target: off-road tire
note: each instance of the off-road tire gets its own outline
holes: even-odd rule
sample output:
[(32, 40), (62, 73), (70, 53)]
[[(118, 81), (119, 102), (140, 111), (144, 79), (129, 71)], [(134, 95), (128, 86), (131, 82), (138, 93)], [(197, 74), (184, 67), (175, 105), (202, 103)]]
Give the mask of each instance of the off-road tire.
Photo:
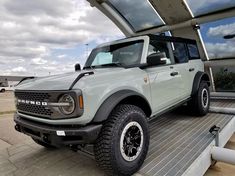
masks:
[(56, 147), (54, 146), (39, 140), (32, 137), (33, 141), (39, 145), (40, 145), (48, 149), (56, 149)]
[[(139, 170), (145, 159), (148, 151), (149, 141), (149, 132), (147, 119), (145, 113), (138, 107), (131, 105), (124, 104), (119, 106), (115, 108), (104, 125), (98, 138), (95, 143), (94, 148), (95, 158), (99, 166), (109, 175), (115, 175), (128, 176), (133, 174)], [(142, 148), (139, 153), (136, 157), (136, 159), (132, 161), (128, 161), (124, 159), (123, 155), (121, 152), (121, 136), (125, 128), (130, 124), (137, 122), (141, 126), (143, 134), (142, 138), (143, 138)]]
[[(210, 105), (210, 93), (208, 84), (204, 81), (202, 81), (199, 86), (199, 88), (197, 92), (193, 95), (191, 100), (188, 103), (190, 109), (193, 114), (193, 115), (202, 116), (206, 115), (208, 113)], [(203, 94), (207, 94), (207, 103), (204, 103), (203, 105), (203, 98), (206, 98), (203, 95)]]

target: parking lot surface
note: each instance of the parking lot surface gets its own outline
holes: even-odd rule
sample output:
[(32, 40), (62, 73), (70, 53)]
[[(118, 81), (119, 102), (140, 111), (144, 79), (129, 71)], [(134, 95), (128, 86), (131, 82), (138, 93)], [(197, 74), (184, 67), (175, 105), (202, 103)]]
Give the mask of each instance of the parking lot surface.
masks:
[(7, 92), (3, 93), (0, 93), (0, 113), (2, 112), (13, 111), (15, 110), (14, 97), (12, 92)]

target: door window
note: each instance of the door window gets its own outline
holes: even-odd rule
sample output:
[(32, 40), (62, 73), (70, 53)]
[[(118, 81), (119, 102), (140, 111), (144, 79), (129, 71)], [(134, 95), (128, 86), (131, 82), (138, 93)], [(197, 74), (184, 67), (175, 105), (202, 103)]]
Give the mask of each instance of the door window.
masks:
[(173, 64), (170, 50), (171, 51), (170, 47), (171, 49), (171, 44), (168, 42), (167, 42), (151, 41), (148, 49), (148, 56), (155, 53), (160, 54), (163, 56), (161, 60), (166, 60), (166, 64), (165, 65)]
[(187, 50), (184, 43), (174, 42), (173, 45), (173, 51), (175, 62), (176, 63), (184, 63), (188, 62), (189, 59)]
[(191, 60), (196, 59), (200, 59), (200, 57), (198, 49), (196, 44), (189, 44), (187, 45), (190, 57), (190, 59), (193, 59)]

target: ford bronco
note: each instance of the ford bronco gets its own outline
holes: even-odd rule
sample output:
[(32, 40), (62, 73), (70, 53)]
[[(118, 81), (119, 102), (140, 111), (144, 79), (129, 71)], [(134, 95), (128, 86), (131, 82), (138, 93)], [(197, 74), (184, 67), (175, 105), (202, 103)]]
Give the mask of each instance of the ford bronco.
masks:
[(88, 144), (94, 144), (94, 152), (97, 163), (110, 175), (130, 175), (136, 172), (143, 163), (147, 155), (150, 137), (148, 127), (149, 119), (155, 118), (164, 113), (186, 103), (190, 110), (194, 115), (203, 116), (208, 112), (210, 101), (210, 95), (209, 88), (210, 84), (209, 77), (204, 71), (204, 65), (200, 57), (196, 42), (193, 40), (173, 37), (150, 35), (128, 38), (105, 44), (99, 46), (93, 50), (87, 60), (82, 71), (78, 63), (75, 67), (75, 72), (51, 76), (26, 79), (19, 84), (15, 90), (15, 94), (17, 111), (14, 118), (16, 124), (15, 129), (32, 137), (35, 142), (45, 147), (59, 147), (63, 146), (76, 147)]

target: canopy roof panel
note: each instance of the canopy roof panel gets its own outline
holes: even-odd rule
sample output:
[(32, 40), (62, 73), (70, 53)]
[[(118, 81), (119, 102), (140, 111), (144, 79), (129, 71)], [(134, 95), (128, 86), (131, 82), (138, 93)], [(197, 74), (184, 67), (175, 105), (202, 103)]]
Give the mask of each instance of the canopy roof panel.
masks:
[(172, 36), (178, 37), (182, 37), (196, 40), (199, 47), (200, 56), (205, 60), (209, 60), (208, 53), (206, 52), (205, 45), (202, 39), (200, 25), (219, 20), (227, 18), (235, 17), (235, 0), (88, 0), (91, 5), (96, 7), (116, 24), (117, 27), (127, 36), (135, 36), (147, 34), (151, 34), (162, 33), (167, 31), (171, 32)]
[(108, 0), (109, 5), (119, 13), (127, 22), (133, 29), (135, 32), (144, 30), (155, 27), (164, 25), (164, 23), (156, 11), (149, 2), (148, 0)]
[(235, 7), (235, 0), (185, 0), (188, 4), (194, 16), (199, 16), (222, 10), (224, 10), (230, 8)]

